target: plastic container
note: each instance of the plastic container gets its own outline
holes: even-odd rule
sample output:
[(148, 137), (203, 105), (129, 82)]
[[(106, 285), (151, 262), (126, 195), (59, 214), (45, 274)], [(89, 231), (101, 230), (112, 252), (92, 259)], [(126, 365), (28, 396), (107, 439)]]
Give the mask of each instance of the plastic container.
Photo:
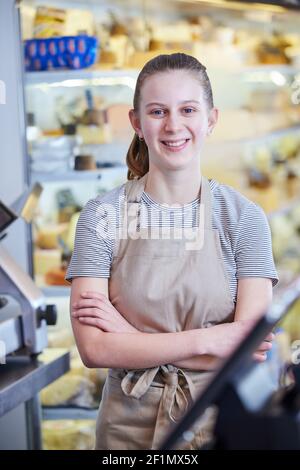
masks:
[(76, 69), (86, 68), (94, 64), (97, 60), (98, 44), (98, 39), (94, 36), (80, 35), (78, 36), (67, 36), (27, 40), (24, 45), (25, 55), (25, 63), (26, 71), (42, 71), (61, 68)]

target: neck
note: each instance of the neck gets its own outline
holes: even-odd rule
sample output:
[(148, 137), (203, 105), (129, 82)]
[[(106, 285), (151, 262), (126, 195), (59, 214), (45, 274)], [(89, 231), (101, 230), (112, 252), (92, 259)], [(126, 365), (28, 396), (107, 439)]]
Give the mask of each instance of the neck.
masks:
[(152, 199), (161, 204), (179, 204), (181, 205), (189, 203), (197, 198), (199, 194), (201, 183), (201, 171), (192, 171), (189, 169), (182, 171), (164, 172), (157, 168), (150, 165), (145, 188), (145, 192), (149, 194)]

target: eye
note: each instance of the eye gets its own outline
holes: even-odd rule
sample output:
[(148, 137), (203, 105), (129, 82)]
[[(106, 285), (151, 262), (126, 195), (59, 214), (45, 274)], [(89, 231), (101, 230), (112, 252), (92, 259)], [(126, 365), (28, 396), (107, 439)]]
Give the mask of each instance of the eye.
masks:
[(165, 112), (163, 109), (153, 109), (155, 110), (151, 110), (150, 113), (152, 115), (159, 117), (164, 116)]
[(196, 111), (195, 110), (195, 109), (190, 107), (185, 107), (183, 110), (184, 113), (187, 114), (191, 114)]

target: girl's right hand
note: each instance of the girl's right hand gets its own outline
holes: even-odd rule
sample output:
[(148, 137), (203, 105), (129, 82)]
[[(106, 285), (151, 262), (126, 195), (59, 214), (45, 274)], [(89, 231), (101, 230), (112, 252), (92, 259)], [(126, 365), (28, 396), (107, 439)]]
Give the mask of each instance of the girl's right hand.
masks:
[[(228, 323), (216, 325), (208, 329), (209, 333), (209, 339), (205, 353), (221, 358), (225, 358), (229, 356), (243, 340), (251, 330), (256, 322), (252, 320), (243, 321), (239, 320), (231, 323)], [(256, 361), (263, 362), (266, 358), (266, 352), (271, 349), (272, 345), (271, 341), (273, 340), (274, 336), (271, 332), (261, 344), (253, 356)]]
[(272, 347), (272, 341), (274, 340), (275, 336), (273, 333), (269, 333), (265, 339), (261, 344), (257, 350), (253, 355), (253, 357), (256, 361), (260, 362), (264, 362), (267, 358), (267, 353)]

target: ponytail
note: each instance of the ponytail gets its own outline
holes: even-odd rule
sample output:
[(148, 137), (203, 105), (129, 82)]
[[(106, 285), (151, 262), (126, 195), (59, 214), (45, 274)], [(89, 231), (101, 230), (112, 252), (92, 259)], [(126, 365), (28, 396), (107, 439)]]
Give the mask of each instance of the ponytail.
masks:
[(149, 162), (148, 149), (146, 144), (144, 140), (140, 140), (137, 134), (135, 134), (128, 150), (126, 158), (126, 162), (128, 167), (127, 178), (129, 180), (138, 179), (145, 175), (149, 170)]

